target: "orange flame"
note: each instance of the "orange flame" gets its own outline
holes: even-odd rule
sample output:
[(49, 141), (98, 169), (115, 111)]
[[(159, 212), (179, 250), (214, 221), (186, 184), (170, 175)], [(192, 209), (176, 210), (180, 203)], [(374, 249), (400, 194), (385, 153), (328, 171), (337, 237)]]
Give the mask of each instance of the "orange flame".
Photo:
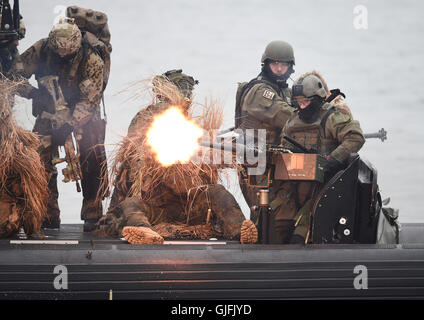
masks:
[(147, 144), (151, 147), (156, 159), (164, 166), (167, 167), (178, 162), (183, 163), (187, 163), (199, 148), (198, 140), (204, 135), (202, 129), (193, 121), (187, 119), (178, 106), (172, 106), (161, 114), (155, 117), (152, 125), (147, 134)]

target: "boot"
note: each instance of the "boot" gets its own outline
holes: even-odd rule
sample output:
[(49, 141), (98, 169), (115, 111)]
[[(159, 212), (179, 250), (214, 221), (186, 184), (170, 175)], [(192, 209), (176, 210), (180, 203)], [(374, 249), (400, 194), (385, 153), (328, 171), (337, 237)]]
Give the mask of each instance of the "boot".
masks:
[(290, 242), (290, 244), (300, 244), (305, 245), (305, 237), (304, 239), (301, 235), (295, 234), (291, 237)]
[(94, 200), (96, 199), (87, 199), (83, 198), (83, 204), (81, 210), (81, 219), (85, 221), (84, 224), (84, 232), (88, 232), (93, 230), (95, 229), (95, 225), (102, 216), (102, 203), (99, 201)]
[(280, 220), (275, 222), (276, 242), (278, 244), (288, 244), (290, 243), (290, 239), (292, 235), (293, 234), (295, 221), (293, 220)]
[(83, 232), (89, 232), (94, 231), (97, 227), (97, 225), (98, 219), (88, 219), (84, 221)]
[(59, 217), (50, 218), (46, 217), (43, 222), (42, 224), (42, 228), (47, 229), (60, 229), (60, 222), (61, 222)]
[(163, 237), (151, 229), (146, 227), (136, 227), (128, 226), (123, 228), (122, 233), (123, 237), (131, 244), (162, 244), (164, 241)]
[(257, 242), (258, 240), (258, 232), (256, 227), (252, 221), (250, 220), (244, 220), (241, 226), (240, 237), (240, 242), (243, 244), (252, 244)]

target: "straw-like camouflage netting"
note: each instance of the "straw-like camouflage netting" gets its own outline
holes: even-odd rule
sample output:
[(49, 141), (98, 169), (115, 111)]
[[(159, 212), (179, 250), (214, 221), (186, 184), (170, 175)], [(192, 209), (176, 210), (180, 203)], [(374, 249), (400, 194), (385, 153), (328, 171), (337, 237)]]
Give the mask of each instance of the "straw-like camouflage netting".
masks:
[(25, 231), (28, 235), (39, 233), (46, 210), (48, 190), (47, 185), (47, 179), (44, 167), (41, 162), (37, 150), (40, 145), (38, 135), (23, 129), (16, 124), (11, 107), (13, 103), (14, 92), (17, 84), (4, 79), (0, 79), (0, 199), (0, 237), (4, 237), (18, 232), (20, 227), (23, 226)]
[[(175, 193), (187, 199), (187, 210), (190, 211), (190, 205), (194, 200), (197, 193), (200, 189), (204, 190), (209, 184), (216, 184), (218, 180), (218, 170), (219, 166), (196, 162), (179, 163), (166, 167), (161, 165), (155, 158), (151, 149), (147, 144), (147, 132), (152, 124), (154, 117), (171, 106), (178, 106), (188, 119), (195, 121), (206, 132), (211, 134), (212, 130), (219, 129), (223, 121), (223, 111), (216, 101), (211, 99), (203, 104), (195, 104), (185, 98), (174, 84), (160, 77), (156, 77), (152, 80), (147, 80), (142, 83), (153, 83), (152, 89), (153, 95), (152, 106), (162, 102), (163, 109), (147, 107), (137, 114), (137, 127), (129, 130), (129, 134), (119, 144), (116, 152), (111, 157), (110, 184), (122, 193), (131, 196), (137, 196), (147, 201), (160, 197), (160, 186), (165, 185)], [(143, 91), (150, 87), (143, 85)], [(237, 165), (229, 165), (235, 168)]]

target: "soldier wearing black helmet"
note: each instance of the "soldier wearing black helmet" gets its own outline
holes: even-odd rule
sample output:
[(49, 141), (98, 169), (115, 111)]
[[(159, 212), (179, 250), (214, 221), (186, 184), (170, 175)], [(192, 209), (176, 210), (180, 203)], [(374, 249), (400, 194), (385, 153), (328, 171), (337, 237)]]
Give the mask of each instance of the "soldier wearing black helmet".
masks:
[[(294, 71), (295, 58), (292, 46), (286, 42), (277, 40), (269, 43), (266, 47), (261, 59), (262, 68), (260, 74), (249, 82), (240, 84), (237, 92), (236, 101), (235, 127), (241, 129), (266, 129), (266, 143), (275, 145), (280, 143), (280, 136), (282, 129), (294, 110), (291, 106), (291, 93), (287, 83), (290, 76)], [(247, 204), (251, 207), (257, 203), (256, 189), (248, 187), (245, 181), (241, 181), (240, 185)], [(251, 183), (258, 185), (266, 185), (268, 177), (266, 173), (262, 175), (250, 176)], [(279, 187), (277, 181), (269, 188), (271, 204)], [(252, 220), (256, 220), (256, 212), (253, 212)]]
[[(306, 148), (316, 150), (320, 154), (326, 157), (327, 162), (324, 168), (325, 180), (329, 180), (335, 173), (343, 168), (350, 154), (358, 152), (365, 141), (359, 122), (355, 120), (346, 112), (325, 101), (327, 93), (322, 82), (316, 75), (308, 74), (295, 82), (292, 89), (292, 98), (297, 108), (284, 127), (283, 134), (295, 140)], [(277, 238), (280, 243), (305, 243), (309, 229), (310, 212), (312, 200), (318, 186), (316, 182), (286, 182), (279, 191), (274, 202), (277, 207), (275, 214), (275, 225), (286, 226), (277, 230)], [(280, 144), (289, 146), (283, 139)]]

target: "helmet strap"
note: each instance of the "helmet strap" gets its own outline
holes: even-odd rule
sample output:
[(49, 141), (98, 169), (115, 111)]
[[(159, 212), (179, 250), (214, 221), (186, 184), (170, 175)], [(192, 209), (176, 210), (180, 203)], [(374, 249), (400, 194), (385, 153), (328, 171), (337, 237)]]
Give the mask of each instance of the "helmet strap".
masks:
[(269, 79), (277, 84), (281, 88), (286, 88), (288, 87), (287, 80), (289, 79), (291, 74), (294, 73), (293, 64), (294, 63), (290, 63), (288, 68), (286, 72), (281, 76), (278, 76), (273, 73), (270, 67), (270, 61), (268, 58), (262, 65), (262, 71)]

